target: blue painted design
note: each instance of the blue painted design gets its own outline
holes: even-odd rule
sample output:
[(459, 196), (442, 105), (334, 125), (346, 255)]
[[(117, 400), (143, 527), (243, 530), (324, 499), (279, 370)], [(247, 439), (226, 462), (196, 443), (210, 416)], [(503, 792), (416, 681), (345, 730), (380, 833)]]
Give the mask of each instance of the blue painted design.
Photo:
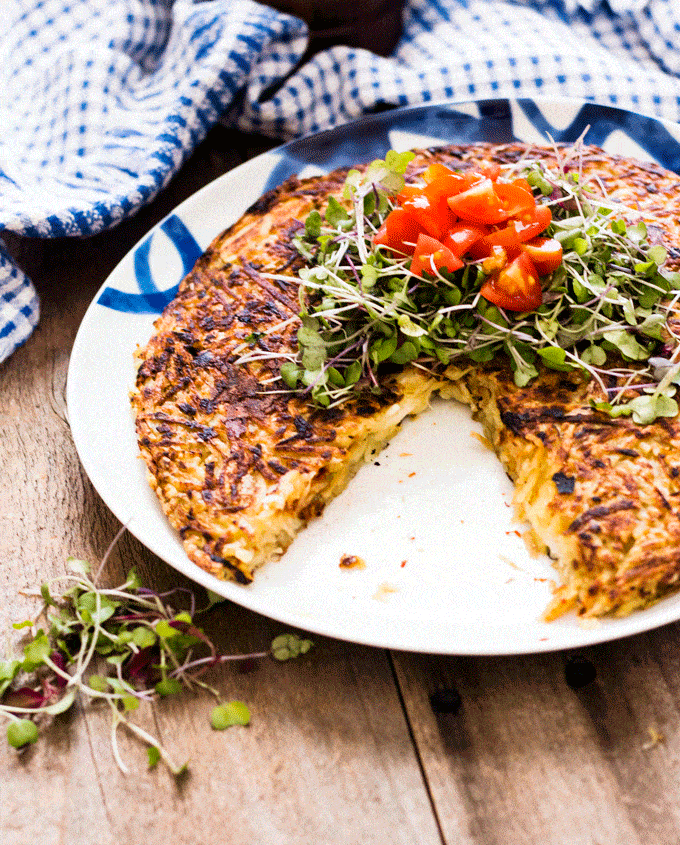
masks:
[[(143, 314), (159, 314), (178, 292), (179, 282), (172, 287), (161, 291), (154, 281), (149, 262), (151, 244), (156, 232), (155, 229), (135, 250), (133, 257), (135, 277), (140, 293), (126, 292), (107, 286), (102, 292), (96, 303), (110, 309), (126, 313)], [(202, 254), (202, 250), (190, 231), (177, 215), (172, 214), (161, 223), (158, 228), (162, 229), (176, 248), (182, 261), (182, 277), (189, 273), (198, 258)]]
[(105, 288), (97, 301), (98, 304), (116, 311), (132, 314), (160, 314), (168, 303), (174, 298), (179, 288), (179, 283), (173, 287), (162, 292), (143, 294), (137, 294), (125, 292), (109, 287)]
[(157, 288), (152, 278), (149, 261), (149, 256), (153, 235), (152, 233), (135, 251), (133, 258), (135, 277), (140, 290), (144, 294), (149, 294), (157, 292)]
[(680, 144), (658, 120), (611, 107), (591, 103), (587, 103), (582, 106), (573, 120), (566, 128), (558, 130), (547, 121), (540, 110), (540, 104), (528, 99), (516, 101), (535, 127), (543, 134), (549, 133), (556, 141), (568, 143), (577, 140), (588, 127), (585, 142), (603, 147), (608, 137), (615, 131), (624, 133), (664, 167), (676, 172), (680, 169)]
[(177, 249), (183, 262), (183, 272), (185, 276), (191, 270), (203, 251), (187, 227), (178, 216), (172, 214), (160, 224), (160, 228), (167, 234)]
[(384, 156), (389, 147), (389, 138), (390, 122), (385, 120), (385, 115), (380, 115), (380, 121), (376, 122), (369, 119), (294, 141), (280, 148), (280, 159), (270, 174), (265, 187), (265, 191), (275, 188), (288, 178), (309, 166), (314, 166), (325, 172), (341, 167), (349, 167), (363, 161), (367, 162)]

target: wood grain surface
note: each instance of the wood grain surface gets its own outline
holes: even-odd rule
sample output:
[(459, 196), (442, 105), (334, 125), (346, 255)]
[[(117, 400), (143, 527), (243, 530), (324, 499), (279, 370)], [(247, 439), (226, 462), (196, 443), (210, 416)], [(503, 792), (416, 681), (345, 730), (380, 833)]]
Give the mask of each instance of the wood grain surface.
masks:
[[(162, 767), (148, 771), (144, 745), (121, 729), (118, 742), (130, 774), (122, 775), (110, 751), (110, 717), (99, 707), (78, 707), (54, 720), (36, 745), (19, 754), (0, 741), (0, 844), (8, 845), (80, 845), (87, 842), (165, 844), (169, 838), (188, 845), (218, 842), (228, 845), (482, 845), (630, 845), (680, 843), (680, 662), (677, 624), (654, 632), (572, 653), (510, 658), (439, 657), (386, 651), (315, 637), (315, 647), (304, 659), (280, 665), (266, 659), (245, 673), (227, 666), (213, 669), (209, 679), (225, 699), (246, 700), (254, 717), (248, 728), (214, 732), (208, 722), (213, 700), (207, 693), (181, 695), (135, 711), (135, 722), (158, 735), (175, 759), (190, 762), (189, 774), (177, 781)], [(69, 353), (84, 312), (107, 274), (152, 225), (199, 187), (269, 145), (218, 127), (153, 204), (113, 231), (83, 240), (44, 242), (7, 237), (8, 247), (39, 287), (43, 310), (40, 325), (27, 344), (0, 366), (0, 464), (3, 492), (0, 514), (0, 622), (5, 653), (16, 638), (10, 623), (27, 617), (36, 605), (30, 594), (47, 578), (63, 574), (68, 555), (99, 561), (119, 527), (90, 484), (81, 467), (70, 435), (64, 393)], [(266, 648), (281, 626), (226, 602), (211, 609), (204, 626), (221, 649), (239, 652)], [(116, 584), (133, 564), (147, 585), (159, 589), (189, 583), (127, 535), (107, 563), (104, 581)]]

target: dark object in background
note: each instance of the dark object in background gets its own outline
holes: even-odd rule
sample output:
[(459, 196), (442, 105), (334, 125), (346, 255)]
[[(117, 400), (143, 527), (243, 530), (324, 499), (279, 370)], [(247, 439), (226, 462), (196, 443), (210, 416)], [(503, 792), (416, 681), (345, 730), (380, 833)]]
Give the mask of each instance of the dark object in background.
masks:
[(403, 0), (364, 0), (360, 2), (339, 3), (335, 0), (264, 0), (267, 4), (281, 11), (304, 19), (309, 26), (310, 34), (309, 55), (339, 44), (366, 49), (383, 56), (391, 55), (402, 33), (402, 16)]
[(430, 702), (433, 712), (438, 715), (449, 714), (455, 715), (459, 710), (462, 704), (462, 699), (458, 691), (454, 688), (443, 688), (435, 691), (430, 697)]
[(576, 655), (569, 658), (565, 666), (565, 682), (573, 689), (580, 689), (594, 681), (596, 676), (596, 669), (592, 662), (586, 658), (580, 655)]

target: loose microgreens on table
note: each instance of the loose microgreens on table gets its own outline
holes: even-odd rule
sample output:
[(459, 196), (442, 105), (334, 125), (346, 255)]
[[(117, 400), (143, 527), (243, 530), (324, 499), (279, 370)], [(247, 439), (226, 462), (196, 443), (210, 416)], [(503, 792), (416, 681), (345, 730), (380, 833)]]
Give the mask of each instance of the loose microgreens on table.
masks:
[[(434, 372), (466, 359), (484, 364), (499, 355), (508, 356), (517, 386), (524, 386), (538, 376), (538, 364), (558, 371), (579, 371), (598, 381), (605, 398), (594, 407), (613, 416), (631, 415), (638, 424), (679, 413), (674, 393), (680, 380), (680, 344), (668, 318), (679, 298), (680, 274), (664, 267), (668, 255), (662, 245), (650, 243), (647, 227), (634, 211), (608, 199), (601, 184), (590, 184), (581, 171), (581, 144), (576, 144), (570, 153), (559, 153), (557, 167), (527, 158), (503, 169), (500, 179), (525, 178), (538, 201), (551, 207), (552, 223), (544, 234), (561, 242), (564, 257), (558, 269), (542, 279), (542, 305), (530, 313), (514, 313), (484, 300), (479, 291), (487, 276), (483, 261), (466, 260), (464, 267), (454, 272), (439, 269), (419, 277), (410, 272), (410, 258), (373, 244), (372, 239), (394, 207), (412, 154), (390, 151), (384, 160), (348, 173), (344, 190), (346, 206), (331, 196), (324, 213), (312, 210), (295, 242), (307, 265), (299, 271), (300, 328), (298, 332), (299, 350), (281, 365), (281, 379), (288, 388), (307, 394), (319, 407), (335, 406), (362, 387), (379, 391), (378, 370), (386, 365), (412, 364)], [(615, 376), (617, 388), (606, 387), (610, 376)]]
[[(195, 621), (198, 614), (192, 593), (189, 611), (176, 612), (167, 600), (187, 590), (178, 588), (162, 595), (144, 588), (133, 569), (122, 584), (113, 588), (100, 588), (88, 562), (72, 558), (68, 559), (69, 574), (41, 585), (42, 606), (35, 618), (13, 625), (27, 634), (22, 657), (0, 660), (0, 714), (8, 720), (7, 737), (10, 745), (20, 749), (37, 741), (39, 734), (38, 722), (67, 711), (76, 701), (99, 702), (110, 709), (112, 720), (111, 741), (114, 758), (121, 771), (128, 772), (117, 746), (117, 729), (121, 724), (147, 745), (150, 768), (162, 761), (175, 776), (184, 773), (187, 764), (177, 765), (156, 738), (129, 719), (129, 714), (144, 702), (198, 688), (208, 691), (219, 701), (210, 714), (211, 726), (217, 730), (250, 723), (249, 707), (240, 701), (222, 702), (218, 691), (199, 679), (202, 672), (211, 666), (229, 662), (252, 661), (270, 657), (281, 662), (306, 653), (313, 643), (290, 632), (277, 636), (266, 651), (244, 654), (221, 654)], [(57, 598), (52, 594), (57, 582), (69, 585)], [(113, 543), (99, 566), (100, 572), (111, 550)]]

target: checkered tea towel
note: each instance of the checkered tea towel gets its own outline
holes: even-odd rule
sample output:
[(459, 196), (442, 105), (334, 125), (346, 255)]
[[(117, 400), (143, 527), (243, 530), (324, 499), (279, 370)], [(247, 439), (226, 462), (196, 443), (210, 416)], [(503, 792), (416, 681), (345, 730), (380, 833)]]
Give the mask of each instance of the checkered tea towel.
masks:
[[(0, 229), (35, 237), (82, 236), (105, 230), (131, 214), (164, 187), (211, 126), (220, 119), (242, 129), (284, 139), (330, 127), (382, 108), (435, 101), (501, 97), (564, 96), (585, 98), (673, 120), (680, 119), (680, 2), (671, 0), (405, 0), (402, 38), (391, 57), (337, 45), (300, 64), (307, 44), (307, 28), (301, 20), (248, 0), (4, 0), (0, 20)], [(10, 259), (0, 239), (0, 362), (28, 338), (39, 317), (39, 302), (30, 280)]]

